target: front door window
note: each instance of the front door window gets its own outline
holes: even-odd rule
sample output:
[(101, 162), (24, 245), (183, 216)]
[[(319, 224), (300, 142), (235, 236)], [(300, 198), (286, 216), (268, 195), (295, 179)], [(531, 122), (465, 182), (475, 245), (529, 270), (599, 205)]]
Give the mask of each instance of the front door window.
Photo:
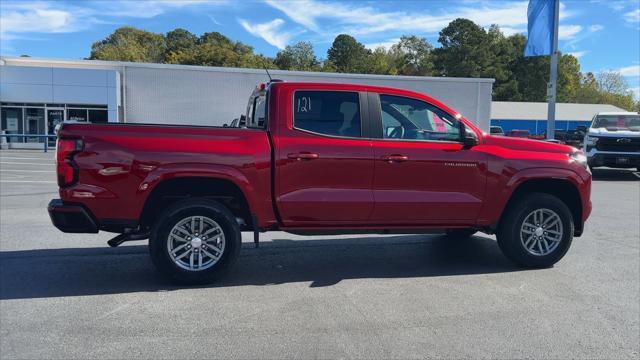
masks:
[(461, 141), (460, 128), (460, 122), (450, 115), (428, 103), (415, 99), (405, 97), (388, 95), (380, 95), (381, 114), (383, 123), (383, 137), (387, 139), (410, 140), (443, 141)]

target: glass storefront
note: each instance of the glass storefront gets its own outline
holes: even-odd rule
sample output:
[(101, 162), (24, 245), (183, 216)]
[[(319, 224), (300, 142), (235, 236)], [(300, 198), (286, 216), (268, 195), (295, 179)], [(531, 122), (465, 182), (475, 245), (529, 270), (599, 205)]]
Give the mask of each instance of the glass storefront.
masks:
[[(1, 103), (0, 112), (0, 130), (4, 130), (6, 134), (45, 135), (55, 135), (55, 130), (56, 126), (64, 121), (100, 123), (106, 123), (108, 120), (108, 113), (106, 105), (83, 105), (51, 104), (33, 104)], [(43, 143), (46, 139), (35, 137), (9, 137), (6, 142), (13, 143)], [(55, 146), (55, 140), (49, 139), (49, 146)]]

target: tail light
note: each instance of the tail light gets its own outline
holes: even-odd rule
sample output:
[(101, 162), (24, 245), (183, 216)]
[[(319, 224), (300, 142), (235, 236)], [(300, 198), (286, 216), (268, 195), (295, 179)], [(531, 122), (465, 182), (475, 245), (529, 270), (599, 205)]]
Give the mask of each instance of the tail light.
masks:
[(69, 186), (78, 181), (78, 169), (76, 165), (73, 161), (73, 156), (83, 149), (83, 142), (79, 139), (59, 139), (57, 140), (56, 155), (57, 169), (58, 185), (61, 187)]

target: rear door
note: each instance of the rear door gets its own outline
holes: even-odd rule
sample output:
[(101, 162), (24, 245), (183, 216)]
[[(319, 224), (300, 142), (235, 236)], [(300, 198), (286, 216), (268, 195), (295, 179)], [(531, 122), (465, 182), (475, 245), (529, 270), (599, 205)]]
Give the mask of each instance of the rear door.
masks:
[(452, 224), (473, 222), (479, 214), (485, 192), (486, 155), (471, 148), (463, 147), (459, 119), (432, 104), (420, 99), (388, 94), (373, 94), (370, 98), (372, 124), (381, 124), (378, 128), (378, 139), (373, 140), (375, 167), (373, 190), (375, 202), (375, 208), (370, 221), (380, 224), (412, 225), (421, 224)]
[(373, 209), (372, 183), (373, 179), (373, 152), (368, 133), (367, 100), (366, 93), (355, 90), (332, 90), (310, 85), (308, 88), (298, 88), (281, 94), (288, 102), (287, 111), (279, 114), (278, 136), (274, 138), (276, 169), (275, 194), (280, 217), (285, 226), (357, 225), (367, 221)]

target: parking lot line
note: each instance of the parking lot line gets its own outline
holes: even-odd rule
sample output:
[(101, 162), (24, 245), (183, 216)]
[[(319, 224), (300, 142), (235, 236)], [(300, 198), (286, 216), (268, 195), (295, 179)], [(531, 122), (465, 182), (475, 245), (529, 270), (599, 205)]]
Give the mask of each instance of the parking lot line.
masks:
[(41, 172), (52, 173), (56, 171), (50, 170), (25, 170), (7, 169), (0, 169), (0, 172)]
[(24, 165), (29, 165), (48, 166), (54, 166), (57, 164), (51, 163), (33, 163), (15, 162), (8, 162), (0, 161), (0, 164), (5, 164)]
[[(5, 160), (43, 160), (43, 158), (39, 157), (20, 157), (4, 156), (0, 156), (0, 159)], [(53, 156), (51, 159), (53, 160)]]
[(57, 181), (49, 181), (31, 180), (0, 180), (0, 183), (57, 183)]

